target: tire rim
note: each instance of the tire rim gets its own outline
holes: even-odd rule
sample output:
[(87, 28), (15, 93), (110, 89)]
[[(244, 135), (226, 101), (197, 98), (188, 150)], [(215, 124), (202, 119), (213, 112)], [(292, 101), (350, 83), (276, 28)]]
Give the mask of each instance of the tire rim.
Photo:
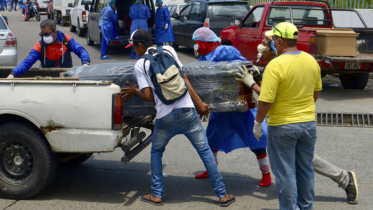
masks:
[(1, 162), (0, 171), (0, 178), (9, 184), (15, 185), (19, 185), (25, 183), (31, 179), (34, 169), (34, 160), (33, 155), (31, 151), (28, 147), (21, 143), (14, 141), (0, 146), (0, 158)]

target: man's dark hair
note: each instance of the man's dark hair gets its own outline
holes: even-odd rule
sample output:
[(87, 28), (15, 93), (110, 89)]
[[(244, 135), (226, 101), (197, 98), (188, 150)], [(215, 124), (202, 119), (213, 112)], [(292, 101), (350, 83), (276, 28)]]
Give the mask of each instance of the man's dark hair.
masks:
[(56, 29), (56, 23), (55, 21), (50, 19), (45, 19), (47, 20), (43, 20), (40, 24), (40, 28), (44, 28), (48, 27), (53, 31), (57, 30)]
[[(152, 41), (144, 43), (140, 43), (143, 44), (145, 48), (146, 49), (153, 46), (154, 45)], [(141, 42), (138, 42), (134, 41), (133, 44), (137, 46), (139, 45), (137, 44)]]
[(226, 40), (226, 39), (222, 41), (222, 45), (231, 45), (232, 46), (233, 45), (230, 40)]

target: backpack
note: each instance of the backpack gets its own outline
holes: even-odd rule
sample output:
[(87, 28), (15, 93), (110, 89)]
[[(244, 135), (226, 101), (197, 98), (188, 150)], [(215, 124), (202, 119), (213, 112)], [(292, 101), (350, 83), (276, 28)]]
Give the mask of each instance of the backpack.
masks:
[[(141, 57), (145, 59), (144, 63), (144, 67), (146, 60), (150, 60), (149, 72), (149, 76), (154, 86), (154, 92), (158, 97), (164, 104), (168, 105), (172, 104), (181, 98), (184, 97), (188, 90), (188, 86), (183, 79), (180, 71), (180, 67), (178, 64), (170, 54), (163, 52), (162, 46), (157, 46), (157, 55), (154, 56), (149, 54), (146, 54)], [(144, 68), (146, 74), (146, 69)]]

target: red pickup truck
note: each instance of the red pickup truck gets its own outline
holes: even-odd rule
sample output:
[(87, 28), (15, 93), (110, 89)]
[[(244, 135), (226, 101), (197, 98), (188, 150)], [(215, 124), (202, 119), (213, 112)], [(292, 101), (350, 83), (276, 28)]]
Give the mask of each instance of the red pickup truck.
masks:
[[(364, 21), (358, 12), (354, 10), (330, 9), (328, 1), (319, 0), (315, 0), (311, 2), (298, 2), (294, 1), (280, 2), (276, 2), (272, 0), (272, 2), (258, 4), (252, 7), (242, 20), (239, 25), (232, 26), (222, 30), (220, 36), (223, 43), (235, 46), (247, 60), (253, 61), (255, 65), (262, 66), (267, 65), (262, 59), (256, 64), (257, 56), (257, 47), (265, 37), (265, 31), (271, 30), (272, 26), (280, 22), (291, 22), (298, 27), (299, 33), (297, 47), (301, 50), (307, 52), (315, 57), (321, 68), (323, 77), (327, 74), (338, 74), (343, 87), (346, 89), (364, 89), (368, 81), (369, 76), (369, 72), (373, 72), (373, 40), (372, 31), (368, 29)], [(361, 45), (362, 42), (365, 46), (359, 46), (359, 49), (369, 49), (362, 52), (357, 51), (357, 56), (353, 57), (323, 56), (319, 51), (317, 45), (317, 29), (335, 28), (332, 15), (336, 12), (345, 12), (343, 11), (354, 12), (360, 18), (361, 22), (364, 27), (355, 29), (359, 34), (357, 41)]]

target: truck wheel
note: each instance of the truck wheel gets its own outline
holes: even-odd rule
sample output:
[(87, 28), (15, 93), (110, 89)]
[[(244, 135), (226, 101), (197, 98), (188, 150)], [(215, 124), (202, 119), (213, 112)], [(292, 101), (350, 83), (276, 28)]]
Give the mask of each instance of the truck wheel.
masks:
[(57, 155), (57, 160), (58, 166), (69, 167), (76, 166), (84, 162), (90, 158), (93, 154), (94, 153), (82, 153), (84, 154), (76, 153), (60, 153), (58, 154)]
[[(70, 32), (75, 32), (76, 30), (76, 26), (73, 26), (71, 22), (70, 25)], [(70, 18), (71, 20), (71, 15)]]
[(91, 45), (90, 46), (94, 44), (94, 40), (93, 42), (90, 37), (89, 30), (87, 30), (86, 37), (87, 45)]
[(357, 75), (345, 74), (340, 74), (339, 78), (344, 89), (361, 89), (361, 90), (365, 88), (368, 82), (369, 77), (369, 73), (362, 73)]
[(172, 45), (172, 46), (175, 50), (176, 52), (178, 50), (179, 46), (179, 45), (174, 42)]
[(56, 155), (51, 150), (43, 135), (28, 125), (20, 122), (10, 122), (0, 126), (0, 197), (11, 199), (25, 199), (33, 197), (45, 188), (50, 182), (54, 176), (56, 168)]
[(86, 33), (86, 29), (81, 28), (80, 25), (80, 24), (78, 19), (78, 36), (80, 37), (84, 37)]

